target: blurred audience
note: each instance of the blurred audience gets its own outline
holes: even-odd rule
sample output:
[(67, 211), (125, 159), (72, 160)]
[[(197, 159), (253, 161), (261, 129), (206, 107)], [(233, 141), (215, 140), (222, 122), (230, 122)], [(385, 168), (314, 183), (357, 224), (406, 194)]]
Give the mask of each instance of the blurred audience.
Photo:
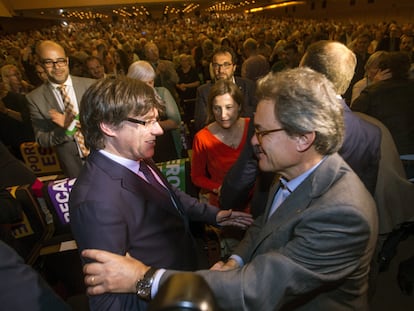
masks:
[(260, 78), (265, 76), (270, 70), (270, 66), (267, 58), (259, 53), (257, 49), (258, 45), (257, 46), (257, 41), (252, 38), (249, 38), (244, 41), (243, 46), (243, 50), (245, 59), (242, 65), (241, 72), (241, 77), (249, 79), (253, 81), (257, 81)]
[(15, 93), (24, 95), (34, 89), (34, 86), (28, 82), (22, 79), (22, 75), (19, 69), (14, 65), (9, 64), (2, 66), (1, 71), (1, 77), (4, 84), (4, 88), (8, 91)]
[[(363, 112), (378, 119), (390, 130), (400, 155), (414, 154), (414, 106), (412, 103), (414, 96), (414, 80), (409, 79), (409, 74), (410, 62), (407, 54), (402, 52), (393, 52), (388, 54), (386, 61), (383, 64), (381, 69), (388, 69), (391, 73), (392, 77), (386, 80), (380, 81), (367, 87), (362, 91), (360, 96), (353, 102), (352, 109), (355, 111)], [(407, 172), (409, 178), (413, 177), (412, 172)]]
[(90, 77), (94, 79), (100, 79), (105, 77), (106, 75), (104, 66), (102, 61), (99, 57), (93, 56), (89, 56), (89, 57), (85, 59), (85, 64), (88, 71)]
[(154, 160), (157, 162), (162, 162), (177, 159), (181, 157), (182, 146), (180, 132), (181, 118), (178, 106), (170, 92), (164, 87), (155, 87), (154, 83), (156, 76), (154, 69), (148, 61), (135, 61), (129, 68), (127, 75), (128, 77), (139, 80), (147, 84), (153, 88), (164, 104), (164, 111), (160, 111), (160, 121), (159, 123), (164, 132), (162, 135), (158, 135), (155, 149)]
[(386, 51), (377, 51), (372, 54), (368, 59), (365, 65), (365, 74), (363, 78), (355, 83), (352, 89), (351, 104), (351, 108), (354, 101), (360, 94), (364, 88), (373, 83), (391, 78), (392, 74), (388, 69), (381, 70), (380, 68), (384, 62), (386, 57), (387, 53)]
[(35, 138), (30, 117), (30, 113), (27, 100), (24, 95), (7, 90), (4, 83), (0, 82), (0, 139), (5, 145), (9, 147), (14, 156), (21, 160), (23, 159), (20, 149), (21, 144), (25, 142), (31, 142), (35, 141)]

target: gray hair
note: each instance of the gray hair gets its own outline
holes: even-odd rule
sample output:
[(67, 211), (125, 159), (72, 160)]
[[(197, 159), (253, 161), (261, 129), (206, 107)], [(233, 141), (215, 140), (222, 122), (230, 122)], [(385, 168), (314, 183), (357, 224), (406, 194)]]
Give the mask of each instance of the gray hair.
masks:
[(366, 69), (378, 67), (381, 62), (387, 57), (385, 56), (389, 53), (386, 51), (377, 51), (375, 52), (369, 56), (364, 67), (365, 71)]
[(357, 60), (355, 54), (343, 44), (339, 42), (326, 40), (322, 40), (312, 44), (307, 48), (306, 52), (301, 61), (301, 65), (309, 67), (316, 71), (325, 75), (333, 84), (338, 95), (344, 94), (348, 88), (354, 75)]
[(327, 155), (338, 151), (342, 144), (344, 137), (344, 127), (343, 108), (337, 96), (332, 83), (323, 75), (307, 67), (301, 67), (276, 73), (271, 73), (258, 81), (257, 94), (259, 100), (271, 100), (274, 104), (275, 119), (278, 120), (289, 136), (300, 135), (311, 132), (316, 132), (316, 137), (314, 143), (315, 150), (322, 155)]
[(128, 70), (127, 77), (140, 80), (141, 81), (146, 82), (154, 80), (156, 76), (155, 70), (149, 62), (140, 60), (135, 62), (130, 65)]

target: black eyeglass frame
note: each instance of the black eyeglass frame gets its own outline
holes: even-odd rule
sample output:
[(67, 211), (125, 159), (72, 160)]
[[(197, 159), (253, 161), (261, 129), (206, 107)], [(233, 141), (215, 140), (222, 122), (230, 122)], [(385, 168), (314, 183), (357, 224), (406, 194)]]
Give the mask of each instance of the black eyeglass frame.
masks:
[(125, 120), (136, 124), (138, 124), (149, 127), (150, 126), (152, 126), (159, 122), (159, 120), (157, 119), (145, 121), (129, 117)]
[(226, 63), (220, 64), (216, 63), (212, 63), (212, 66), (214, 70), (221, 69), (219, 68), (227, 69), (234, 65), (233, 63)]
[(44, 59), (40, 62), (47, 68), (60, 67), (63, 67), (67, 65), (68, 63), (68, 59), (66, 58), (58, 58), (58, 59), (54, 61), (50, 59)]

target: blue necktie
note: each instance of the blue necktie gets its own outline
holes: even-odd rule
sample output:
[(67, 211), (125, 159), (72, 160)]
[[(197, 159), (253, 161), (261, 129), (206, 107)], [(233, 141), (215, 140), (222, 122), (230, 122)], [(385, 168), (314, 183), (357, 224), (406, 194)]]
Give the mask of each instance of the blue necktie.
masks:
[(291, 192), (287, 186), (286, 185), (287, 182), (285, 180), (281, 179), (280, 180), (279, 190), (276, 193), (268, 216), (268, 220), (272, 215), (283, 202), (290, 194)]

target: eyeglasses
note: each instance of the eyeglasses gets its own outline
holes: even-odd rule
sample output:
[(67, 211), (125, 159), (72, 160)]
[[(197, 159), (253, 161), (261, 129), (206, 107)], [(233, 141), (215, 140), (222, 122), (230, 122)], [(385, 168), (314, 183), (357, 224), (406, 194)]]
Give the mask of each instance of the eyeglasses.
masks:
[(54, 61), (50, 59), (46, 59), (42, 61), (42, 64), (47, 68), (53, 68), (54, 66), (61, 67), (66, 66), (67, 64), (67, 59), (65, 58), (59, 58), (55, 61)]
[(230, 63), (224, 62), (226, 63), (221, 64), (215, 63), (212, 64), (213, 69), (218, 70), (216, 69), (224, 68), (222, 69), (227, 69), (234, 64)]
[(128, 117), (128, 118), (125, 120), (133, 123), (142, 125), (148, 128), (152, 127), (153, 126), (160, 121), (157, 119), (153, 119), (146, 121), (136, 119)]
[(285, 129), (283, 128), (279, 128), (277, 129), (276, 129), (260, 131), (256, 129), (255, 130), (255, 134), (257, 138), (260, 145), (262, 144), (262, 140), (264, 136), (269, 134), (272, 133), (281, 131), (285, 131)]

